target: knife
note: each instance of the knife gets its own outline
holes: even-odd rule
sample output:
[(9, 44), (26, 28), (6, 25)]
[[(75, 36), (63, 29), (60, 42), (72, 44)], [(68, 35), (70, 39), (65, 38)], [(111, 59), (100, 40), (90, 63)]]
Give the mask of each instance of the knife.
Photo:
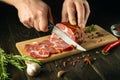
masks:
[(81, 46), (73, 40), (66, 34), (54, 25), (50, 23), (48, 25), (49, 27), (53, 27), (52, 32), (56, 33), (57, 37), (58, 36), (68, 44), (71, 44), (77, 48), (75, 49), (82, 51), (86, 51), (86, 49)]

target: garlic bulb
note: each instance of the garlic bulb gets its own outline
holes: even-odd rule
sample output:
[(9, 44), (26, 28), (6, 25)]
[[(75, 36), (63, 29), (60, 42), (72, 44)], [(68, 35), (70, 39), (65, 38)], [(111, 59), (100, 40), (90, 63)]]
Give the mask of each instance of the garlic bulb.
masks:
[(26, 70), (28, 75), (30, 76), (34, 76), (38, 74), (41, 70), (41, 66), (37, 63), (31, 62), (26, 62), (27, 68)]

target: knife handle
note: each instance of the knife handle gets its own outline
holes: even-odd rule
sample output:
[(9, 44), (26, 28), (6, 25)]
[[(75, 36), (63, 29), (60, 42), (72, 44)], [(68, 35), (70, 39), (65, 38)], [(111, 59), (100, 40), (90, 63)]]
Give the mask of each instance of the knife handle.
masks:
[(54, 26), (52, 23), (48, 22), (48, 29), (51, 30), (55, 27)]

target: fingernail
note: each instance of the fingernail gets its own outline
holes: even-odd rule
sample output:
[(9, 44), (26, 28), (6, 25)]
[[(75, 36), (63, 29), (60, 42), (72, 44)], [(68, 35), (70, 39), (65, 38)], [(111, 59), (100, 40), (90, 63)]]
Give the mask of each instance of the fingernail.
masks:
[(47, 32), (48, 30), (48, 28), (47, 27), (40, 29), (44, 32)]
[(71, 21), (71, 25), (76, 25), (76, 21), (72, 20), (74, 21)]
[(86, 26), (83, 24), (79, 24), (79, 28), (80, 27), (84, 28)]
[(48, 30), (48, 28), (47, 28), (43, 31), (47, 32)]

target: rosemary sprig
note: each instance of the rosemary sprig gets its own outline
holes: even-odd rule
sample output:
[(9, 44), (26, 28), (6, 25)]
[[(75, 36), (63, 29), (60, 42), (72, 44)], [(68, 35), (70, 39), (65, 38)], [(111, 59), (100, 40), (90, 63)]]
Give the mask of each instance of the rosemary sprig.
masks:
[(25, 70), (27, 66), (26, 65), (24, 61), (28, 61), (37, 63), (41, 65), (43, 64), (38, 60), (27, 56), (23, 56), (10, 54), (5, 53), (5, 51), (4, 50), (0, 48), (0, 80), (10, 80), (8, 76), (7, 69), (8, 68), (6, 68), (8, 63), (9, 63), (14, 66), (20, 70)]
[(28, 57), (29, 56), (25, 56), (15, 55), (14, 56), (12, 55), (13, 58), (18, 60), (21, 61), (21, 60), (24, 61), (31, 61), (39, 64), (42, 65), (42, 63), (40, 63), (40, 61), (36, 59)]
[(7, 63), (6, 55), (4, 51), (5, 50), (0, 49), (0, 63), (1, 69), (0, 73), (1, 71), (0, 76), (0, 80), (4, 80), (8, 79), (8, 75), (7, 71), (6, 66), (8, 62)]

